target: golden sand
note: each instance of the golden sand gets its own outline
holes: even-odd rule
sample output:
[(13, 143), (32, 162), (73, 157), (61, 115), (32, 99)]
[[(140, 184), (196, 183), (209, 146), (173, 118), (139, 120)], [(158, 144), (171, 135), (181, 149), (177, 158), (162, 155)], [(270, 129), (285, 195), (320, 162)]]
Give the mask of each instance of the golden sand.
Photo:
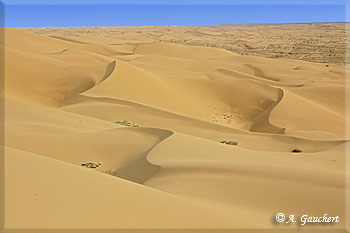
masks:
[[(293, 214), (298, 220), (302, 215), (317, 216), (339, 216), (340, 222), (333, 224), (304, 224), (303, 228), (339, 229), (345, 228), (345, 148), (348, 143), (345, 130), (348, 120), (345, 103), (347, 88), (345, 81), (346, 68), (342, 46), (338, 46), (333, 60), (328, 58), (310, 61), (313, 47), (304, 46), (299, 57), (287, 56), (277, 59), (265, 57), (261, 45), (278, 47), (291, 32), (297, 39), (307, 32), (311, 38), (312, 31), (300, 30), (300, 34), (294, 33), (298, 25), (290, 25), (280, 39), (265, 38), (263, 34), (276, 29), (270, 25), (260, 25), (264, 32), (247, 27), (247, 32), (242, 25), (235, 27), (245, 39), (232, 44), (232, 48), (219, 46), (225, 34), (228, 46), (230, 38), (238, 35), (222, 27), (147, 27), (138, 34), (139, 28), (69, 28), (5, 29), (5, 88), (1, 90), (5, 103), (5, 228), (103, 228), (236, 229), (298, 229), (301, 223), (279, 224), (274, 220), (277, 213)], [(247, 47), (232, 53), (239, 43), (248, 45), (252, 52), (246, 55)], [(342, 33), (337, 24), (330, 24), (329, 32)], [(210, 43), (206, 47), (189, 43), (188, 39)], [(96, 169), (80, 166), (88, 163), (95, 164)], [(325, 29), (323, 23), (314, 35)]]

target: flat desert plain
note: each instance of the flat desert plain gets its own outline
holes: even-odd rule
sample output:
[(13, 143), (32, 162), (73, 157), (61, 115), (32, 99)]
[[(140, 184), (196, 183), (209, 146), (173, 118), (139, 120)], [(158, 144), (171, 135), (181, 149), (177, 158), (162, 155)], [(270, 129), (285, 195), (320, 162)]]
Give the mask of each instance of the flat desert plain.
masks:
[[(4, 81), (1, 86), (1, 97), (4, 104), (4, 140), (1, 146), (5, 156), (5, 206), (5, 229), (95, 229), (97, 233), (104, 229), (183, 229), (183, 233), (196, 229), (213, 229), (209, 232), (221, 232), (225, 229), (251, 229), (242, 232), (256, 232), (260, 229), (271, 229), (285, 232), (292, 229), (319, 232), (345, 232), (346, 150), (350, 136), (345, 133), (350, 116), (346, 114), (346, 97), (350, 87), (346, 85), (347, 61), (345, 52), (347, 48), (346, 23), (323, 24), (239, 25), (197, 26), (40, 28), (4, 28), (5, 42), (1, 47), (4, 52)], [(318, 217), (325, 215), (338, 218), (338, 223), (302, 223), (301, 216)], [(284, 213), (286, 218), (282, 224), (276, 221), (276, 213)], [(291, 215), (295, 215), (295, 222), (286, 223)]]

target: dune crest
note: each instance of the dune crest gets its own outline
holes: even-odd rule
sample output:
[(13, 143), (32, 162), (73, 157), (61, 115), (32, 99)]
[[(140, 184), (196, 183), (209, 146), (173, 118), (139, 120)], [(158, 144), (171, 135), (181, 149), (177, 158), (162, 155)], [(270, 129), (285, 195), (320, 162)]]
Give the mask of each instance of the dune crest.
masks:
[(171, 136), (174, 132), (155, 129), (150, 129), (152, 132), (157, 131), (159, 132), (160, 142), (141, 154), (135, 156), (116, 169), (108, 172), (108, 174), (141, 184), (142, 184), (151, 177), (159, 171), (160, 167), (149, 162), (147, 158), (148, 154), (160, 143), (167, 138)]

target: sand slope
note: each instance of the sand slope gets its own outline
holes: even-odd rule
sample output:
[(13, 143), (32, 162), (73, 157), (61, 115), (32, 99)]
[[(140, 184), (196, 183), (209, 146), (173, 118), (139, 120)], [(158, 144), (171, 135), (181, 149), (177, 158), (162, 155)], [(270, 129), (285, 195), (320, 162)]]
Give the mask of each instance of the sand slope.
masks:
[[(73, 45), (72, 49), (67, 42), (66, 43), (45, 37), (30, 33), (23, 35), (23, 32), (14, 29), (5, 31), (5, 68), (5, 74), (6, 78), (5, 83), (7, 94), (16, 98), (19, 98), (36, 103), (51, 106), (58, 106), (66, 100), (73, 96), (89, 89), (109, 76), (113, 71), (115, 67), (115, 61), (85, 52), (76, 51)], [(28, 83), (32, 85), (28, 88)]]
[[(179, 228), (229, 228), (237, 226), (229, 217), (209, 210), (189, 201), (143, 186), (111, 176), (55, 160), (50, 159), (30, 153), (5, 147), (6, 172), (5, 194), (6, 204), (5, 211), (6, 217), (5, 228), (12, 228), (101, 228)], [(17, 192), (19, 186), (24, 192)], [(67, 180), (67, 177), (75, 178)]]
[[(95, 37), (86, 35), (41, 35), (16, 29), (5, 29), (5, 85), (1, 92), (5, 102), (5, 204), (5, 226), (10, 228), (247, 228), (277, 229), (286, 227), (296, 229), (299, 225), (276, 224), (274, 217), (279, 212), (300, 216), (304, 214), (315, 215), (326, 213), (330, 216), (339, 216), (342, 222), (321, 226), (325, 228), (344, 229), (345, 209), (345, 148), (349, 139), (345, 131), (349, 118), (345, 113), (346, 95), (345, 74), (347, 67), (286, 59), (273, 59), (254, 56), (244, 56), (222, 49), (155, 42), (146, 38), (132, 39)], [(194, 37), (211, 37), (212, 31), (195, 31), (186, 33)], [(89, 162), (99, 164), (95, 169), (80, 166)], [(237, 147), (219, 142), (224, 140), (238, 142)], [(257, 46), (260, 42), (249, 38), (250, 47)], [(139, 127), (127, 127), (119, 122), (133, 123)], [(303, 153), (292, 153), (292, 149), (300, 149)], [(309, 225), (304, 228), (316, 228), (320, 225)]]
[[(148, 158), (151, 163), (161, 166), (161, 170), (147, 181), (146, 185), (207, 205), (220, 211), (244, 218), (268, 227), (275, 227), (275, 222), (271, 221), (271, 213), (278, 213), (282, 210), (287, 210), (297, 216), (302, 215), (306, 210), (309, 215), (317, 215), (324, 212), (335, 215), (339, 213), (344, 214), (344, 191), (343, 186), (345, 181), (344, 172), (344, 160), (345, 146), (339, 147), (330, 155), (326, 156), (321, 152), (300, 156), (289, 153), (279, 153), (273, 152), (265, 153), (264, 156), (259, 152), (222, 145), (202, 139), (177, 133), (166, 140), (150, 153)], [(324, 204), (329, 202), (329, 206)]]

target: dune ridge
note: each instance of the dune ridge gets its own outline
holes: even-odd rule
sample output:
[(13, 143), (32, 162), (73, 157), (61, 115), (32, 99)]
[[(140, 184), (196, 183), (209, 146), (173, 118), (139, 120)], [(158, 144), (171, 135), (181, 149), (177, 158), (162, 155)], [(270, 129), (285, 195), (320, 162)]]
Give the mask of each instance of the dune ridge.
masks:
[(113, 171), (109, 171), (108, 174), (134, 182), (142, 184), (155, 174), (156, 174), (161, 167), (153, 164), (148, 161), (147, 156), (152, 150), (164, 140), (169, 137), (174, 133), (170, 131), (161, 131), (159, 135), (161, 141), (155, 145), (151, 148), (139, 155), (137, 155), (132, 158)]

